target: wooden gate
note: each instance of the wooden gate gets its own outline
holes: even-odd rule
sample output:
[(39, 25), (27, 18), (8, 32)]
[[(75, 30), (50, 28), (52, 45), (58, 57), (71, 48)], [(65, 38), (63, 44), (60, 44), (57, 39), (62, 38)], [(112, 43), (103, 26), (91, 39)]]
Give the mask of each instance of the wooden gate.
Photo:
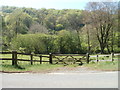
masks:
[(86, 54), (52, 54), (52, 60), (54, 64), (61, 64), (59, 63), (66, 64), (77, 64), (77, 63), (81, 65), (85, 62), (86, 62), (87, 59)]

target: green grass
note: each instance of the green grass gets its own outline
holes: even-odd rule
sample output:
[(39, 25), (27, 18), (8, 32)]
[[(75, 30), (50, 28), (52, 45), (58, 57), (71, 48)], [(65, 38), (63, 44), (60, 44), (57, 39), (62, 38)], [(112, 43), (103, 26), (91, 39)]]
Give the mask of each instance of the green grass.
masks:
[(118, 61), (113, 61), (115, 62), (109, 61), (102, 61), (97, 63), (92, 61), (88, 64), (83, 65), (86, 67), (88, 67), (94, 70), (98, 70), (109, 71), (118, 71)]
[(6, 65), (2, 65), (2, 71), (7, 72), (23, 72), (27, 71), (32, 72), (42, 72), (48, 70), (50, 70), (56, 68), (64, 66), (62, 65), (53, 65), (47, 64), (44, 64), (40, 65), (24, 65), (18, 66)]

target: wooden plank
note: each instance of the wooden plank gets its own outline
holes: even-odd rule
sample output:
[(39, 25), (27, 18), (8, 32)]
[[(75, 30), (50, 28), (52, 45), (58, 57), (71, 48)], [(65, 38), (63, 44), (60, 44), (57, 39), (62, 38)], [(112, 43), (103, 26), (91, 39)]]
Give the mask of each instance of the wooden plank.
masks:
[[(0, 58), (0, 60), (12, 60), (12, 58)], [(31, 61), (31, 60), (19, 59), (16, 60), (21, 61)], [(33, 60), (33, 62), (40, 62), (40, 60)], [(44, 62), (50, 62), (48, 61), (41, 61)]]
[(17, 65), (17, 51), (14, 51), (14, 65)]
[(12, 51), (12, 65), (14, 65), (14, 51)]
[(89, 53), (87, 53), (86, 56), (86, 63), (89, 64)]
[(116, 54), (113, 55), (115, 56), (119, 56), (120, 54), (120, 53), (116, 53)]
[(44, 62), (50, 62), (48, 61), (41, 61)]
[(12, 60), (12, 58), (0, 58), (0, 60)]
[(27, 55), (31, 55), (33, 54), (23, 53), (18, 53), (17, 54)]
[(12, 52), (0, 52), (0, 54), (12, 54)]
[(17, 51), (12, 51), (12, 65), (17, 65)]
[(42, 56), (40, 56), (40, 64), (42, 64)]
[(48, 56), (49, 56), (49, 54), (34, 54), (36, 55), (43, 56), (41, 55)]
[(33, 65), (33, 55), (31, 53), (30, 58), (31, 58), (30, 61), (31, 61), (31, 65)]
[(53, 56), (86, 56), (86, 54), (53, 54)]
[(49, 54), (32, 54), (35, 56), (49, 56)]
[(29, 61), (31, 60), (20, 59), (16, 59), (19, 61)]
[(52, 64), (53, 63), (52, 60), (52, 53), (50, 53), (49, 56), (49, 63)]

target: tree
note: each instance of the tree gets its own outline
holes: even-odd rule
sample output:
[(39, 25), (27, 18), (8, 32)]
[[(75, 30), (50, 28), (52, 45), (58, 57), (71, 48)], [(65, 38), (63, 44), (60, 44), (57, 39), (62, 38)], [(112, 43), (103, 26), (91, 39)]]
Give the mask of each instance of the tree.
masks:
[(46, 23), (44, 22), (45, 20), (46, 15), (48, 15), (48, 10), (44, 8), (40, 8), (42, 9), (37, 10), (37, 12), (36, 12), (38, 20), (37, 20), (39, 24), (44, 25)]
[[(78, 49), (77, 44), (78, 46), (78, 41), (77, 34), (75, 32), (66, 30), (62, 30), (58, 32), (58, 42), (57, 40), (59, 48), (59, 53), (65, 53), (63, 54), (68, 53), (78, 53)], [(81, 51), (81, 53), (82, 53), (82, 52)]]
[(11, 15), (10, 13), (7, 17), (6, 15), (6, 22), (9, 30), (13, 30), (15, 34), (15, 35), (20, 34), (26, 34), (31, 25), (33, 20), (32, 20), (31, 16), (26, 13), (24, 13), (21, 9), (17, 9), (19, 10), (15, 10)]
[(116, 4), (112, 2), (90, 2), (86, 5), (88, 6), (87, 9), (88, 10), (90, 11), (90, 19), (91, 23), (90, 23), (93, 27), (94, 28), (96, 33), (95, 33), (100, 45), (101, 51), (101, 53), (104, 53), (104, 49), (105, 49), (108, 43), (107, 42), (109, 38), (109, 36), (113, 26), (114, 26), (114, 16), (113, 16), (116, 10), (115, 11)]
[(66, 17), (66, 20), (68, 24), (68, 28), (76, 31), (78, 36), (78, 41), (79, 39), (78, 44), (78, 53), (80, 53), (82, 49), (80, 48), (82, 48), (81, 43), (80, 35), (78, 34), (80, 34), (80, 30), (84, 25), (82, 21), (83, 18), (81, 12), (76, 12), (78, 11), (74, 12), (75, 13), (72, 12), (68, 13)]
[(91, 26), (89, 24), (90, 20), (89, 19), (89, 15), (88, 17), (89, 13), (89, 12), (85, 10), (86, 11), (83, 11), (82, 15), (83, 13), (83, 21), (85, 24), (85, 28), (82, 29), (84, 30), (83, 33), (85, 31), (87, 38), (87, 42), (88, 48), (87, 46), (87, 51), (89, 54), (91, 50), (90, 45), (90, 28)]
[(57, 23), (56, 22), (58, 15), (53, 13), (51, 13), (47, 15), (45, 19), (45, 24), (47, 28), (48, 29), (52, 30), (56, 30), (56, 25)]
[(13, 32), (10, 30), (8, 30), (7, 25), (5, 21), (5, 16), (6, 15), (2, 14), (0, 16), (0, 22), (1, 20), (0, 24), (1, 28), (0, 29), (2, 30), (1, 33), (2, 38), (1, 36), (2, 39), (0, 40), (2, 40), (1, 45), (2, 49), (5, 50), (10, 46), (11, 38), (13, 38)]

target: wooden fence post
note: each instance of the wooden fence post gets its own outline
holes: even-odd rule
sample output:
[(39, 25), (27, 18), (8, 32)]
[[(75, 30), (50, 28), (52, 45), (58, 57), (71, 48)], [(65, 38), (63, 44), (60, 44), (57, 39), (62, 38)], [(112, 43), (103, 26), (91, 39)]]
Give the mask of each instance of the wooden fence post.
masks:
[(33, 65), (33, 55), (31, 53), (30, 57), (31, 57), (30, 63), (31, 61), (31, 65)]
[(86, 56), (86, 61), (88, 65), (89, 63), (89, 53), (87, 53)]
[(114, 53), (111, 53), (111, 61), (114, 61), (114, 58), (113, 60)]
[(97, 63), (99, 61), (98, 58), (98, 54), (96, 57)]
[(17, 65), (17, 52), (16, 50), (14, 54), (15, 54), (14, 58), (15, 56), (15, 65)]
[(14, 51), (12, 51), (12, 65), (14, 65)]
[(50, 53), (49, 56), (49, 63), (52, 64), (52, 53)]
[(42, 56), (40, 56), (40, 64), (42, 64)]
[(12, 51), (12, 65), (17, 65), (17, 51)]

